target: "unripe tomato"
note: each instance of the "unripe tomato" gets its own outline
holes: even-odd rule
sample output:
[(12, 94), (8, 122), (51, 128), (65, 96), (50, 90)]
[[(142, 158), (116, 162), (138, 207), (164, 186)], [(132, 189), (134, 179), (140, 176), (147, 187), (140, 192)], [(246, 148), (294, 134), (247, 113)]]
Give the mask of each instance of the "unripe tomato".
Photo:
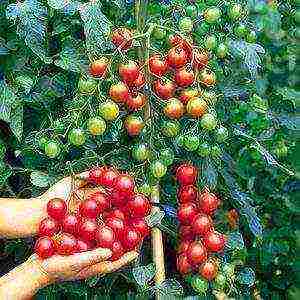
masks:
[(204, 18), (207, 23), (211, 24), (216, 23), (220, 20), (221, 14), (221, 10), (217, 7), (209, 7), (204, 13)]
[(203, 70), (200, 74), (200, 82), (207, 87), (214, 86), (216, 83), (216, 76), (214, 72), (206, 70)]
[(142, 238), (141, 234), (135, 229), (133, 227), (129, 227), (129, 225), (125, 230), (124, 234), (121, 238), (122, 240), (122, 244), (127, 251), (133, 250), (137, 247), (140, 242)]
[(130, 96), (128, 87), (127, 86), (127, 85), (122, 82), (119, 82), (119, 83), (111, 85), (109, 92), (111, 99), (118, 103), (124, 103), (129, 100)]
[(203, 99), (199, 98), (192, 98), (192, 99), (188, 101), (186, 109), (188, 114), (193, 118), (198, 118), (202, 116), (206, 111), (208, 107), (207, 108), (207, 104)]
[(209, 144), (205, 143), (201, 143), (198, 148), (197, 152), (199, 156), (204, 157), (208, 157), (210, 154), (211, 148)]
[(191, 88), (187, 89), (186, 89), (182, 91), (181, 92), (179, 97), (180, 101), (184, 104), (187, 104), (189, 100), (193, 99), (191, 98), (196, 98), (201, 92), (199, 90)]
[(95, 237), (98, 226), (96, 222), (92, 220), (87, 219), (81, 221), (78, 227), (78, 237), (79, 235), (81, 239), (85, 241), (94, 241), (95, 239)]
[(132, 31), (128, 29), (124, 28), (119, 28), (115, 30), (114, 30), (112, 34), (112, 41), (115, 46), (123, 50), (125, 50), (129, 49), (132, 45)]
[(106, 120), (108, 121), (112, 121), (116, 119), (119, 115), (119, 108), (117, 104), (111, 101), (105, 101), (107, 102), (101, 103), (99, 108), (101, 116)]
[(80, 78), (78, 82), (78, 88), (80, 93), (85, 94), (90, 94), (88, 95), (94, 94), (95, 91), (97, 86), (97, 81), (91, 78), (86, 78), (88, 79)]
[(213, 230), (213, 221), (210, 216), (200, 213), (194, 219), (192, 224), (192, 228), (193, 232), (197, 235), (203, 236), (207, 234), (209, 231)]
[(103, 248), (111, 248), (116, 239), (116, 237), (114, 231), (109, 227), (104, 225), (100, 227), (99, 227), (96, 232), (95, 237), (97, 241), (97, 246)]
[(53, 240), (49, 237), (40, 237), (36, 242), (35, 244), (34, 251), (40, 258), (45, 259), (54, 255), (55, 251), (55, 246)]
[(226, 281), (226, 276), (222, 275), (224, 274), (219, 273), (219, 275), (218, 273), (214, 280), (214, 285), (217, 290), (220, 289), (222, 290), (225, 286), (226, 284), (227, 279)]
[(208, 35), (205, 40), (205, 48), (209, 50), (212, 50), (216, 48), (217, 44), (217, 39), (215, 35)]
[(195, 183), (197, 179), (197, 175), (198, 173), (197, 169), (193, 165), (187, 164), (181, 164), (177, 169), (176, 174), (176, 178), (180, 185), (190, 185)]
[(180, 123), (178, 121), (174, 120), (172, 121), (168, 121), (164, 122), (162, 128), (162, 132), (165, 136), (170, 138), (173, 137), (177, 136), (179, 133), (181, 128), (180, 127)]
[(167, 71), (168, 70), (168, 66), (167, 62), (158, 55), (153, 55), (149, 60), (149, 66), (150, 72), (154, 75), (159, 76), (157, 77), (162, 77)]
[(207, 290), (208, 290), (209, 286), (208, 282), (204, 279), (203, 279), (198, 276), (193, 276), (192, 280), (191, 281), (191, 285), (194, 290), (198, 293), (201, 294), (206, 294)]
[(184, 203), (180, 204), (180, 205), (177, 212), (177, 216), (178, 220), (181, 224), (186, 225), (192, 224), (193, 220), (199, 212), (195, 203), (189, 202), (188, 203)]
[(195, 241), (191, 243), (187, 251), (187, 254), (188, 260), (192, 266), (195, 266), (200, 264), (207, 260), (207, 253), (206, 249), (202, 243), (203, 242), (197, 241)]
[(199, 274), (204, 278), (209, 281), (213, 280), (216, 277), (218, 273), (218, 264), (216, 260), (211, 259), (209, 260), (208, 260), (201, 265), (199, 269)]
[(58, 198), (54, 198), (47, 202), (47, 214), (53, 219), (59, 221), (61, 221), (64, 216), (66, 215), (67, 211), (67, 207), (66, 202), (62, 199)]
[(233, 5), (229, 8), (228, 15), (230, 19), (235, 21), (239, 19), (242, 15), (243, 11), (241, 4), (237, 4), (237, 3)]
[(129, 97), (129, 98), (126, 103), (129, 109), (132, 110), (138, 110), (140, 109), (146, 104), (147, 98), (144, 94), (140, 93), (135, 97)]
[(41, 236), (52, 236), (59, 232), (60, 231), (60, 227), (59, 223), (55, 220), (48, 217), (49, 218), (45, 218), (40, 222), (38, 230), (38, 235)]
[(285, 142), (279, 142), (276, 146), (274, 150), (274, 154), (278, 157), (283, 158), (281, 157), (286, 157), (288, 153), (288, 147), (283, 143)]
[(112, 254), (112, 256), (110, 258), (111, 261), (115, 261), (122, 257), (125, 252), (125, 251), (120, 241), (114, 241), (111, 248)]
[(203, 115), (200, 122), (202, 128), (206, 130), (210, 131), (215, 129), (217, 125), (217, 120), (213, 114), (207, 113)]
[(150, 156), (150, 152), (149, 147), (145, 144), (137, 144), (134, 148), (132, 154), (135, 159), (139, 161), (143, 161), (147, 160)]
[(78, 228), (80, 223), (80, 219), (77, 215), (73, 214), (69, 214), (65, 216), (62, 221), (62, 228), (63, 232), (69, 233), (75, 235), (78, 233)]
[(136, 136), (139, 135), (144, 126), (144, 122), (142, 118), (138, 116), (135, 116), (131, 115), (126, 118), (124, 125), (127, 131), (128, 135), (132, 136)]
[(192, 185), (184, 185), (186, 186), (181, 186), (178, 192), (178, 195), (177, 195), (179, 203), (184, 203), (195, 202), (198, 196), (198, 190), (196, 186)]
[(215, 134), (215, 138), (218, 143), (222, 143), (223, 142), (227, 139), (229, 135), (228, 130), (226, 127), (222, 126), (221, 126), (216, 130)]
[(165, 148), (167, 149), (162, 149), (160, 152), (159, 157), (160, 161), (164, 163), (167, 166), (171, 165), (173, 163), (175, 155), (174, 154), (173, 150), (170, 148)]
[(48, 141), (48, 139), (46, 137), (42, 136), (40, 137), (38, 137), (36, 142), (38, 146), (41, 150), (45, 151), (45, 147)]
[(255, 31), (253, 30), (252, 30), (247, 34), (246, 39), (246, 41), (250, 43), (255, 43), (257, 39), (257, 36)]
[(235, 273), (235, 266), (234, 264), (230, 264), (228, 263), (224, 265), (222, 269), (222, 274), (223, 272), (225, 276), (230, 279), (234, 277)]
[(53, 158), (57, 157), (59, 154), (61, 150), (58, 142), (51, 140), (53, 141), (49, 140), (51, 141), (46, 142), (44, 148), (45, 153), (48, 157)]
[(100, 117), (94, 117), (89, 119), (87, 125), (89, 132), (93, 135), (98, 136), (96, 135), (101, 135), (105, 132), (106, 128), (106, 124), (104, 120)]
[(180, 147), (184, 147), (185, 135), (181, 134), (182, 135), (177, 136), (176, 140), (176, 144)]
[(187, 87), (193, 84), (193, 83), (195, 79), (194, 73), (191, 69), (191, 71), (186, 70), (184, 67), (183, 69), (177, 70), (174, 77), (176, 84), (180, 87)]
[(205, 51), (201, 51), (195, 50), (193, 54), (194, 56), (193, 65), (196, 69), (200, 70), (204, 68), (208, 65), (209, 59), (209, 54)]
[(66, 128), (65, 124), (62, 120), (58, 119), (54, 121), (53, 128), (55, 133), (62, 134), (64, 133)]
[(224, 43), (220, 43), (217, 48), (216, 53), (217, 57), (221, 58), (222, 59), (226, 57), (228, 53), (228, 48)]
[(129, 62), (125, 64), (121, 64), (119, 67), (119, 74), (123, 82), (127, 83), (131, 83), (135, 81), (138, 78), (139, 74), (139, 68), (137, 64), (133, 61), (129, 61)]
[(56, 252), (61, 255), (69, 255), (74, 254), (77, 250), (77, 242), (76, 238), (72, 235), (67, 233), (63, 233), (56, 237), (54, 241)]
[(75, 146), (80, 146), (84, 144), (86, 140), (85, 134), (83, 130), (79, 128), (74, 128), (76, 129), (72, 129), (68, 134), (68, 139), (69, 143)]
[(138, 187), (138, 192), (139, 192), (147, 196), (150, 196), (152, 192), (152, 187), (149, 183), (145, 182), (144, 184)]
[(179, 119), (184, 113), (184, 107), (182, 103), (182, 102), (175, 98), (170, 98), (172, 99), (169, 99), (164, 109), (164, 112), (166, 116), (172, 119)]
[(175, 84), (171, 81), (162, 82), (161, 80), (156, 80), (153, 84), (153, 89), (157, 96), (165, 100), (170, 98), (174, 95), (176, 88)]
[(211, 147), (210, 154), (213, 159), (217, 159), (216, 160), (221, 158), (222, 156), (222, 150), (219, 145), (214, 145)]
[(239, 24), (235, 27), (234, 31), (237, 36), (241, 38), (246, 37), (248, 30), (247, 26), (244, 24)]
[(167, 167), (163, 162), (159, 161), (155, 161), (151, 163), (150, 168), (152, 174), (155, 178), (159, 178), (163, 177), (166, 173), (167, 171)]
[(151, 204), (147, 197), (142, 194), (136, 194), (131, 197), (127, 204), (127, 208), (132, 218), (144, 217), (150, 213), (151, 209)]
[(92, 62), (90, 66), (90, 70), (89, 70), (91, 75), (95, 77), (100, 77), (105, 76), (107, 69), (109, 61), (108, 58), (104, 57), (101, 58), (97, 60)]
[(153, 29), (152, 34), (153, 37), (158, 40), (163, 40), (166, 36), (167, 33), (165, 29), (158, 27), (157, 27)]
[(192, 272), (192, 267), (188, 260), (187, 256), (184, 252), (177, 257), (177, 268), (178, 272), (184, 275), (188, 274), (188, 273)]
[(198, 137), (193, 135), (187, 135), (186, 137), (185, 135), (184, 144), (184, 148), (188, 151), (196, 151), (199, 145), (199, 141), (200, 142)]
[(179, 24), (178, 25), (180, 30), (187, 33), (192, 31), (193, 27), (193, 22), (191, 18), (189, 17), (184, 17), (179, 20)]
[(167, 61), (169, 66), (176, 69), (179, 68), (183, 67), (187, 62), (188, 60), (188, 56), (186, 52), (183, 48), (177, 46), (170, 49), (167, 55)]
[(195, 5), (188, 5), (185, 9), (187, 15), (192, 18), (196, 18), (198, 13), (197, 8), (197, 6)]
[(223, 251), (225, 244), (225, 236), (222, 234), (216, 231), (209, 231), (204, 237), (203, 241), (207, 249), (212, 252), (218, 252)]
[(206, 214), (211, 215), (216, 211), (220, 204), (220, 201), (218, 197), (214, 194), (208, 191), (204, 191), (200, 196), (199, 199), (198, 206), (201, 211)]
[(138, 231), (143, 238), (146, 236), (148, 236), (150, 233), (150, 228), (145, 221), (145, 219), (143, 218), (133, 218), (135, 219), (130, 219), (129, 224), (131, 226), (137, 231)]

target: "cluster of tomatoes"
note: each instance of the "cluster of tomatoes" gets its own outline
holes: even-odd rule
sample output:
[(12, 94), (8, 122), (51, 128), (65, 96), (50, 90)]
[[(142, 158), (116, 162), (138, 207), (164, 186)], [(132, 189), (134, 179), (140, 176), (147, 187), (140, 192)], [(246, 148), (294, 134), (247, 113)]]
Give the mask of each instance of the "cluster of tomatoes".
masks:
[(116, 169), (103, 166), (91, 170), (89, 174), (89, 181), (94, 185), (99, 185), (104, 189), (98, 190), (79, 203), (74, 212), (70, 212), (67, 204), (64, 200), (57, 198), (51, 199), (47, 205), (47, 212), (48, 216), (40, 222), (39, 226), (38, 235), (40, 236), (35, 245), (35, 252), (42, 258), (47, 258), (55, 254), (66, 255), (70, 255), (77, 252), (87, 251), (98, 247), (111, 249), (112, 253), (111, 260), (117, 260), (126, 252), (137, 248), (149, 233), (150, 229), (146, 223), (145, 218), (150, 212), (152, 207), (148, 198), (142, 194), (135, 192), (135, 184), (133, 178), (127, 174), (123, 173), (119, 173)]
[(222, 252), (224, 248), (226, 239), (224, 235), (215, 230), (212, 218), (214, 213), (220, 205), (220, 201), (217, 196), (207, 190), (205, 190), (200, 194), (195, 184), (197, 179), (197, 170), (193, 165), (183, 164), (178, 167), (176, 174), (176, 178), (180, 186), (177, 195), (179, 206), (177, 216), (180, 223), (179, 234), (181, 239), (178, 250), (177, 265), (177, 269), (181, 274), (186, 275), (196, 271), (201, 276), (207, 280), (212, 280), (218, 275), (219, 261), (210, 254)]

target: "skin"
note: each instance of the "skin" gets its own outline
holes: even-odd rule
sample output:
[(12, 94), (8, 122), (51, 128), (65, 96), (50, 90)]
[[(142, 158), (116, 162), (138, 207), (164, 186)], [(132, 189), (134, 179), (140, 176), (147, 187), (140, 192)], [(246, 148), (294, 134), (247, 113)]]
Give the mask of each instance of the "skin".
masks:
[[(138, 253), (134, 251), (129, 252), (123, 255), (119, 260), (112, 262), (107, 260), (112, 254), (109, 249), (98, 248), (94, 250), (67, 256), (55, 255), (47, 259), (42, 260), (37, 255), (33, 254), (28, 260), (0, 278), (0, 299), (7, 300), (24, 300), (31, 299), (38, 290), (56, 282), (77, 280), (86, 278), (97, 275), (103, 275), (113, 272), (130, 263), (138, 257)], [(0, 237), (8, 238), (16, 238), (32, 236), (36, 235), (40, 220), (46, 216), (46, 205), (49, 200), (56, 197), (66, 200), (70, 209), (76, 206), (77, 201), (95, 191), (95, 189), (84, 189), (84, 180), (88, 175), (88, 171), (75, 177), (80, 179), (72, 180), (72, 177), (66, 177), (58, 182), (42, 195), (36, 198), (24, 199), (14, 199), (0, 198)], [(72, 186), (76, 192), (76, 197), (69, 198)]]

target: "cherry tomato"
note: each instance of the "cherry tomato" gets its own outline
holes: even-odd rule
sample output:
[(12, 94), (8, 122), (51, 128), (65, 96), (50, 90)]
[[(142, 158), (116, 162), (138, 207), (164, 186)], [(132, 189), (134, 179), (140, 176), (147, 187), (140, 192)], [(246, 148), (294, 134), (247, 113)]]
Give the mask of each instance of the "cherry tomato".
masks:
[(101, 177), (99, 179), (99, 184), (105, 187), (111, 188), (114, 187), (115, 181), (115, 180), (118, 176), (119, 175), (117, 171), (112, 168), (108, 168), (103, 172)]
[(192, 31), (193, 27), (193, 22), (191, 18), (189, 17), (184, 17), (179, 20), (179, 24), (178, 25), (180, 30), (184, 32), (188, 32), (187, 33)]
[(179, 209), (178, 207), (177, 217), (180, 223), (186, 225), (191, 224), (198, 213), (198, 211), (197, 207), (195, 203), (190, 202), (188, 203), (184, 203), (180, 204)]
[(197, 97), (198, 98), (192, 98), (192, 99), (188, 101), (186, 108), (188, 115), (193, 118), (198, 118), (204, 115), (208, 107), (206, 102), (202, 99)]
[(182, 203), (195, 202), (198, 196), (198, 190), (196, 186), (192, 185), (188, 185), (184, 186), (181, 186), (178, 192), (177, 198), (178, 196), (179, 203)]
[(201, 294), (206, 294), (207, 291), (209, 287), (209, 285), (207, 281), (198, 276), (193, 276), (192, 280), (191, 281), (191, 285), (194, 290), (198, 293)]
[(196, 18), (198, 14), (197, 7), (196, 5), (188, 5), (185, 9), (187, 15), (192, 18)]
[(176, 84), (180, 87), (187, 87), (193, 84), (193, 83), (195, 79), (194, 72), (192, 71), (188, 71), (187, 69), (183, 68), (184, 69), (177, 70), (174, 77)]
[(124, 103), (130, 99), (129, 89), (128, 89), (127, 85), (121, 82), (119, 82), (119, 83), (111, 85), (109, 92), (111, 99), (118, 103)]
[(185, 225), (180, 225), (179, 230), (179, 235), (182, 241), (184, 241), (185, 240), (190, 242), (194, 240), (195, 238), (195, 236), (193, 232), (192, 233), (192, 229), (191, 226)]
[(168, 39), (169, 45), (175, 47), (173, 46), (177, 46), (182, 43), (183, 40), (182, 37), (176, 34), (177, 35), (170, 35)]
[(128, 29), (124, 28), (119, 28), (115, 30), (114, 30), (112, 34), (112, 41), (115, 46), (121, 48), (119, 49), (125, 50), (129, 49), (132, 45), (132, 31)]
[(125, 64), (121, 64), (119, 67), (119, 74), (123, 82), (127, 83), (131, 83), (135, 81), (138, 78), (139, 74), (139, 68), (137, 64), (133, 61), (129, 61), (129, 62)]
[(214, 72), (204, 69), (200, 74), (200, 82), (207, 87), (210, 87), (215, 85), (216, 83), (216, 76)]
[(137, 231), (138, 231), (143, 238), (146, 236), (148, 236), (150, 233), (150, 228), (147, 224), (143, 218), (133, 218), (135, 219), (130, 219), (129, 224), (131, 226)]
[(100, 227), (97, 229), (95, 237), (97, 241), (97, 246), (103, 248), (111, 248), (116, 239), (116, 237), (114, 231), (109, 227), (104, 225)]
[(172, 98), (168, 100), (164, 109), (164, 114), (168, 117), (172, 119), (179, 119), (184, 113), (184, 106), (181, 101), (180, 101), (176, 98)]
[(218, 145), (213, 145), (211, 148), (210, 154), (213, 159), (220, 159), (222, 155), (223, 152), (222, 151), (221, 147)]
[(211, 148), (209, 144), (204, 142), (205, 143), (201, 143), (198, 148), (197, 151), (198, 155), (202, 157), (208, 157), (210, 154)]
[(147, 160), (150, 156), (150, 151), (148, 145), (144, 144), (137, 144), (134, 148), (132, 154), (135, 159), (139, 161), (143, 161)]
[(219, 22), (219, 21), (221, 17), (221, 10), (217, 7), (209, 7), (204, 13), (204, 18), (207, 23), (211, 24)]
[(88, 79), (81, 78), (78, 82), (78, 86), (79, 92), (83, 94), (87, 94), (92, 95), (96, 90), (97, 85), (97, 81), (91, 78), (86, 78)]
[(203, 242), (197, 241), (195, 241), (191, 243), (186, 253), (187, 253), (188, 260), (192, 266), (195, 266), (200, 264), (207, 260), (207, 253), (206, 249), (202, 243)]
[(220, 201), (216, 195), (208, 191), (204, 191), (200, 196), (199, 199), (198, 206), (201, 211), (206, 214), (211, 215), (216, 211), (220, 204)]
[(41, 236), (52, 236), (54, 235), (60, 231), (60, 226), (58, 222), (48, 217), (49, 218), (45, 218), (40, 222), (38, 231), (38, 235)]
[(167, 55), (167, 61), (169, 66), (176, 69), (179, 68), (183, 67), (187, 62), (188, 60), (188, 56), (186, 52), (183, 48), (177, 46), (170, 49)]
[(106, 124), (104, 120), (100, 117), (94, 117), (89, 119), (87, 125), (88, 129), (91, 134), (96, 136), (101, 135), (105, 132), (106, 128)]
[(237, 36), (241, 38), (246, 37), (248, 30), (247, 26), (244, 24), (239, 24), (235, 27), (234, 31)]
[(129, 136), (135, 136), (139, 135), (142, 130), (144, 126), (144, 122), (142, 118), (138, 116), (134, 116), (132, 115), (127, 117), (124, 124)]
[(117, 260), (122, 257), (125, 252), (125, 251), (120, 241), (114, 241), (111, 247), (112, 255), (110, 258), (111, 261), (113, 261)]
[(130, 83), (127, 83), (129, 87), (130, 86), (132, 88), (140, 89), (145, 84), (146, 80), (144, 74), (141, 72), (139, 72), (139, 74), (137, 78), (137, 79)]
[(44, 136), (37, 138), (37, 144), (38, 146), (41, 150), (45, 151), (45, 147), (48, 141), (49, 140), (45, 137)]
[(107, 69), (109, 61), (108, 58), (104, 57), (101, 58), (97, 60), (92, 62), (90, 66), (90, 70), (89, 70), (91, 75), (95, 77), (101, 77), (105, 76)]
[(177, 252), (178, 254), (182, 253), (186, 253), (186, 252), (188, 249), (191, 242), (189, 240), (185, 240), (185, 239), (181, 241), (178, 248)]
[(69, 233), (75, 235), (78, 233), (78, 228), (80, 223), (80, 219), (77, 215), (73, 214), (69, 214), (65, 216), (62, 221), (62, 230), (67, 233)]
[(215, 134), (215, 138), (218, 143), (222, 143), (223, 142), (227, 139), (229, 135), (228, 130), (226, 127), (222, 126), (221, 126), (216, 130)]
[(67, 233), (63, 233), (58, 236), (54, 240), (56, 252), (61, 255), (70, 255), (76, 252), (77, 250), (77, 242), (76, 238), (72, 235)]
[(94, 168), (90, 170), (89, 175), (89, 181), (95, 184), (97, 184), (101, 185), (102, 180), (104, 172), (105, 172), (109, 169), (105, 166), (100, 166), (102, 167), (94, 167)]
[(153, 89), (157, 96), (161, 98), (161, 99), (165, 99), (165, 100), (170, 98), (174, 95), (176, 88), (175, 84), (171, 81), (162, 82), (161, 80), (156, 80), (153, 85)]
[(235, 272), (235, 265), (233, 264), (228, 263), (224, 265), (222, 269), (222, 274), (223, 272), (225, 276), (230, 279), (234, 276)]
[(119, 108), (117, 104), (111, 101), (106, 101), (100, 105), (100, 113), (103, 118), (108, 121), (112, 121), (116, 119), (119, 115)]
[(197, 235), (203, 236), (207, 234), (209, 232), (207, 231), (213, 230), (213, 220), (208, 215), (200, 213), (194, 219), (192, 224), (192, 228), (193, 232)]
[(217, 39), (215, 35), (208, 35), (205, 40), (205, 48), (209, 50), (212, 50), (216, 48), (217, 44)]
[(187, 135), (186, 137), (185, 135), (184, 144), (184, 148), (188, 151), (196, 151), (199, 145), (199, 141), (200, 142), (198, 137), (193, 135)]
[(92, 249), (92, 245), (89, 243), (85, 241), (81, 240), (77, 240), (77, 244), (76, 248), (77, 248), (76, 252), (81, 253), (79, 252), (84, 252), (88, 251)]
[(94, 241), (95, 239), (96, 232), (98, 227), (97, 223), (95, 221), (86, 219), (81, 221), (78, 228), (78, 235), (82, 240), (87, 241)]
[(246, 41), (250, 43), (255, 43), (257, 39), (257, 36), (255, 31), (253, 30), (252, 30), (247, 34), (246, 39)]
[(142, 238), (140, 233), (135, 229), (133, 227), (129, 227), (129, 225), (125, 230), (124, 235), (120, 238), (122, 238), (122, 244), (127, 251), (133, 250), (137, 247), (140, 242)]
[(222, 275), (224, 274), (218, 273), (214, 280), (214, 283), (217, 290), (221, 289), (222, 290), (225, 286), (227, 281), (226, 276)]
[(105, 220), (109, 218), (116, 218), (120, 219), (124, 221), (125, 219), (125, 215), (123, 211), (119, 209), (115, 208), (113, 210), (107, 211), (106, 210), (103, 214), (104, 221)]
[(243, 11), (243, 9), (241, 5), (236, 3), (229, 7), (228, 15), (230, 19), (235, 21), (239, 19), (242, 15)]
[(196, 69), (201, 70), (207, 66), (209, 61), (209, 54), (205, 51), (199, 51), (197, 50), (193, 52), (193, 65)]
[(86, 138), (85, 134), (83, 130), (79, 128), (77, 128), (70, 130), (70, 132), (68, 134), (68, 139), (69, 143), (75, 146), (80, 146), (84, 144), (86, 140)]
[(99, 210), (98, 204), (94, 197), (90, 197), (84, 201), (80, 203), (79, 210), (81, 215), (86, 218), (92, 219), (96, 219), (100, 213), (100, 208)]
[(158, 40), (163, 40), (166, 36), (166, 30), (162, 28), (158, 27), (157, 27), (153, 29), (152, 34), (153, 37)]
[(144, 94), (140, 93), (135, 97), (129, 97), (129, 98), (126, 103), (129, 109), (132, 110), (138, 110), (142, 108), (146, 103), (147, 102), (147, 98)]
[(202, 98), (210, 104), (213, 105), (215, 105), (217, 101), (217, 94), (216, 96), (215, 92), (211, 91), (204, 91), (202, 94)]
[(150, 72), (154, 75), (159, 76), (157, 77), (162, 77), (167, 71), (168, 70), (168, 66), (167, 62), (158, 55), (153, 55), (149, 60), (149, 66)]
[(188, 89), (184, 89), (186, 90), (181, 91), (179, 98), (179, 99), (183, 104), (187, 104), (189, 100), (193, 99), (191, 98), (196, 98), (200, 93), (200, 91), (196, 89), (190, 88)]
[(197, 178), (198, 171), (197, 170), (194, 166), (187, 164), (181, 164), (178, 168), (176, 172), (176, 178), (180, 185), (190, 185), (195, 183)]
[(151, 204), (147, 197), (142, 194), (135, 194), (135, 195), (131, 197), (127, 204), (127, 208), (131, 216), (131, 217), (135, 218), (140, 217), (144, 217), (150, 213), (151, 209)]
[(140, 186), (138, 188), (138, 192), (139, 192), (147, 196), (150, 196), (152, 192), (153, 189), (151, 185), (147, 182), (144, 183)]
[(164, 122), (162, 128), (162, 132), (165, 136), (170, 138), (174, 137), (178, 135), (180, 131), (180, 123), (178, 121), (174, 120), (170, 121), (168, 121)]
[(225, 43), (220, 43), (217, 48), (216, 53), (217, 57), (222, 58), (220, 59), (224, 59), (226, 57), (228, 53), (228, 49), (227, 45), (223, 44)]
[(158, 160), (151, 163), (150, 168), (151, 172), (155, 179), (156, 178), (161, 178), (166, 174), (167, 170), (167, 166), (162, 162)]
[(192, 272), (192, 267), (188, 260), (187, 256), (184, 252), (177, 257), (177, 268), (178, 272), (184, 275), (188, 274), (188, 273)]
[(116, 236), (120, 236), (120, 235), (124, 234), (125, 226), (125, 220), (120, 219), (115, 217), (105, 218), (105, 225), (111, 228), (114, 232)]
[(164, 163), (167, 166), (171, 165), (173, 163), (175, 155), (174, 154), (173, 150), (170, 148), (165, 148), (167, 149), (162, 149), (160, 152), (159, 157), (160, 161)]
[(52, 198), (47, 204), (47, 214), (53, 219), (59, 221), (61, 221), (64, 216), (66, 215), (67, 211), (67, 206), (64, 200), (59, 198)]
[(46, 142), (44, 146), (44, 150), (46, 155), (51, 158), (53, 158), (57, 157), (60, 153), (61, 151), (60, 146), (58, 142), (51, 140), (53, 141), (49, 140), (51, 141)]
[(134, 179), (130, 176), (126, 174), (121, 174), (115, 178), (114, 181), (114, 189), (125, 194), (130, 195), (133, 193), (135, 185)]
[(282, 142), (277, 143), (277, 144), (274, 149), (274, 151), (273, 149), (275, 155), (280, 158), (285, 157), (287, 156), (288, 152), (288, 148), (285, 144), (285, 143), (281, 141)]
[(215, 129), (217, 125), (217, 120), (213, 114), (207, 113), (203, 115), (200, 122), (202, 128), (208, 131), (211, 131)]
[(35, 244), (34, 251), (40, 258), (45, 259), (54, 255), (55, 251), (55, 246), (53, 240), (49, 237), (40, 237), (36, 242)]
[(218, 252), (223, 251), (225, 244), (225, 236), (222, 234), (216, 231), (209, 231), (204, 237), (203, 241), (207, 249), (212, 252)]

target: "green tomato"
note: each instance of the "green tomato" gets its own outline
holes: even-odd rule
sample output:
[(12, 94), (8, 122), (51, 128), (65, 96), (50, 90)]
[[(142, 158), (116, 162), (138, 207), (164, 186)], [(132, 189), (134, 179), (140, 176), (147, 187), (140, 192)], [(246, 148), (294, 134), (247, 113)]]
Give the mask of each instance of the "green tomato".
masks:
[(86, 140), (85, 134), (83, 130), (79, 128), (75, 128), (70, 131), (68, 135), (68, 139), (69, 143), (75, 146), (80, 146), (84, 144)]
[(46, 137), (40, 137), (39, 139), (38, 137), (37, 143), (39, 148), (44, 151), (45, 149), (45, 145), (47, 144), (48, 140)]
[(206, 130), (210, 131), (215, 129), (217, 125), (217, 120), (213, 114), (207, 113), (206, 114), (205, 113), (201, 119), (200, 123), (202, 128)]
[(214, 286), (217, 290), (221, 290), (225, 287), (227, 279), (226, 280), (226, 276), (220, 273), (219, 273), (214, 280)]
[(184, 147), (185, 140), (185, 136), (181, 134), (181, 135), (178, 136), (176, 140), (177, 145), (180, 147)]
[(227, 139), (229, 135), (228, 130), (226, 127), (222, 126), (221, 126), (216, 130), (215, 134), (215, 138), (218, 143), (222, 143)]
[(46, 155), (51, 158), (54, 158), (58, 156), (60, 152), (61, 151), (60, 146), (58, 142), (51, 140), (53, 141), (49, 141), (45, 144), (44, 149)]
[(198, 42), (201, 43), (202, 41), (202, 35), (206, 34), (209, 30), (210, 29), (210, 25), (204, 22), (200, 23), (198, 26), (197, 25), (195, 30), (197, 34), (199, 36), (198, 38)]
[(165, 29), (157, 27), (153, 29), (152, 34), (153, 38), (158, 39), (156, 40), (161, 40), (165, 38), (167, 33)]
[(173, 163), (175, 156), (175, 155), (172, 149), (168, 148), (161, 150), (159, 156), (160, 161), (163, 163), (167, 166), (171, 165)]
[(150, 152), (149, 147), (145, 144), (137, 144), (133, 149), (133, 150), (132, 154), (135, 159), (139, 161), (143, 161), (147, 160), (150, 156)]
[(87, 127), (89, 131), (91, 134), (96, 136), (101, 135), (105, 132), (106, 128), (106, 122), (100, 117), (93, 117), (88, 120)]
[(159, 161), (154, 161), (151, 165), (150, 167), (152, 175), (156, 178), (160, 178), (164, 176), (165, 175), (167, 171), (167, 167), (163, 162)]
[(199, 138), (197, 136), (191, 135), (187, 135), (186, 137), (185, 135), (184, 144), (184, 148), (188, 151), (196, 151), (199, 145)]
[(247, 35), (246, 37), (246, 41), (250, 43), (255, 43), (257, 38), (256, 33), (254, 30), (251, 30)]
[(221, 14), (221, 10), (217, 7), (209, 7), (204, 13), (204, 18), (207, 23), (211, 24), (216, 23), (220, 20)]
[(218, 45), (216, 52), (217, 57), (221, 58), (222, 59), (226, 57), (228, 53), (228, 49), (227, 45), (226, 45), (223, 43), (222, 43)]
[(234, 277), (235, 271), (235, 265), (233, 264), (228, 263), (224, 265), (222, 269), (223, 272), (221, 273), (223, 274), (227, 277), (225, 278), (232, 279)]
[(206, 49), (211, 50), (215, 49), (217, 46), (217, 39), (215, 35), (210, 35), (206, 37), (205, 41), (205, 45)]
[(117, 104), (112, 101), (109, 100), (105, 102), (100, 104), (100, 113), (103, 118), (107, 121), (112, 121), (116, 119), (119, 115), (119, 108)]
[(178, 135), (180, 131), (180, 123), (177, 121), (165, 121), (162, 127), (162, 133), (167, 137), (174, 137)]
[(267, 4), (263, 2), (260, 2), (256, 4), (254, 8), (254, 11), (259, 14), (264, 15), (266, 15), (268, 12), (268, 6)]
[(229, 10), (228, 14), (230, 19), (235, 21), (239, 19), (242, 16), (243, 10), (242, 6), (239, 4), (236, 4), (232, 5), (229, 9)]
[(246, 25), (244, 24), (239, 24), (235, 27), (234, 31), (237, 36), (241, 38), (245, 37), (247, 35), (248, 31), (248, 29)]
[(78, 88), (80, 93), (85, 94), (94, 94), (95, 91), (97, 86), (97, 81), (91, 78), (83, 79), (85, 78), (80, 78), (78, 84)]
[(274, 152), (274, 154), (278, 157), (286, 157), (288, 153), (288, 148), (282, 141), (281, 143), (277, 143), (279, 144), (275, 147)]
[(193, 22), (191, 18), (189, 17), (185, 17), (181, 19), (180, 18), (179, 24), (179, 26), (178, 24), (180, 30), (184, 32), (191, 32), (193, 28)]
[(211, 148), (209, 144), (204, 142), (205, 143), (201, 143), (198, 147), (197, 152), (199, 156), (204, 157), (208, 157), (210, 154)]
[(143, 194), (147, 196), (150, 196), (152, 192), (152, 186), (148, 183), (144, 183), (144, 184), (138, 187), (138, 191)]
[(197, 7), (198, 6), (192, 5), (188, 5), (185, 10), (187, 15), (188, 16), (192, 18), (196, 18), (198, 14)]
[(211, 147), (211, 149), (210, 154), (213, 159), (219, 159), (222, 155), (222, 149), (219, 147), (221, 146), (215, 145)]
[(195, 291), (196, 292), (200, 294), (205, 294), (207, 291), (209, 286), (208, 281), (204, 279), (197, 275), (196, 275), (192, 277), (191, 285), (192, 287)]
[(204, 91), (201, 97), (207, 102), (212, 105), (215, 105), (217, 102), (217, 96), (215, 92), (211, 91)]

